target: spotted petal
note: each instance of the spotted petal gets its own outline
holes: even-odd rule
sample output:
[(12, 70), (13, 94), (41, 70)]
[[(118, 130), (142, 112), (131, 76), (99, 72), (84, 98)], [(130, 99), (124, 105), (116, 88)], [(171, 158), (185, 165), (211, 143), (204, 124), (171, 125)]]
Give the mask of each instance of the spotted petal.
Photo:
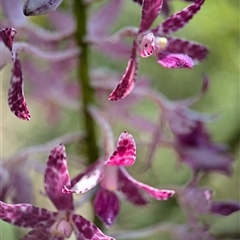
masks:
[(120, 136), (117, 144), (117, 148), (112, 155), (106, 162), (106, 164), (110, 165), (125, 166), (130, 166), (134, 164), (135, 163), (136, 153), (136, 147), (135, 142), (131, 134), (127, 133), (128, 132), (123, 132)]
[(124, 98), (131, 93), (132, 89), (133, 90), (137, 75), (138, 62), (136, 54), (136, 43), (134, 42), (130, 59), (128, 62), (128, 64), (125, 72), (122, 78), (116, 88), (113, 90), (108, 99), (112, 101), (116, 101), (120, 100)]
[(13, 64), (12, 74), (10, 82), (10, 85), (8, 93), (8, 103), (11, 110), (19, 119), (28, 120), (30, 120), (30, 115), (25, 99), (23, 91), (23, 78), (20, 60), (19, 60), (17, 56)]
[(141, 21), (140, 28), (139, 32), (143, 32), (149, 29), (152, 24), (157, 17), (160, 12), (162, 8), (163, 0), (144, 0), (143, 2), (142, 13), (142, 17)]
[(57, 215), (57, 213), (51, 212), (45, 209), (38, 208), (33, 206), (29, 204), (17, 204), (13, 205), (4, 203), (0, 201), (0, 219), (7, 222), (17, 226), (28, 228), (38, 228), (49, 225), (49, 223), (54, 221), (54, 220)]
[(119, 168), (118, 171), (118, 190), (122, 192), (124, 194), (128, 201), (135, 205), (145, 205), (149, 202), (148, 201), (144, 195), (142, 193), (139, 188), (135, 184), (128, 180), (128, 179), (122, 171), (122, 168)]
[(166, 200), (173, 196), (175, 192), (175, 191), (172, 190), (158, 189), (152, 187), (143, 183), (139, 182), (130, 176), (126, 169), (122, 167), (121, 166), (121, 170), (122, 172), (128, 180), (130, 182), (140, 189), (147, 193), (149, 196), (158, 200)]
[(16, 58), (16, 54), (14, 50), (13, 49), (13, 43), (14, 37), (17, 32), (14, 28), (3, 28), (5, 29), (0, 30), (0, 36), (3, 41), (5, 45), (10, 51), (12, 55), (12, 59), (14, 62)]
[(32, 16), (44, 14), (51, 12), (56, 10), (59, 5), (60, 5), (63, 0), (27, 0), (24, 4), (23, 11), (26, 16)]
[(104, 162), (101, 160), (99, 160), (87, 168), (85, 171), (74, 178), (71, 183), (72, 188), (69, 188), (66, 186), (63, 187), (62, 192), (68, 194), (73, 193), (77, 193), (79, 194), (84, 193), (88, 191), (94, 187), (100, 182), (103, 177), (104, 173)]
[(47, 166), (45, 173), (44, 185), (47, 194), (57, 208), (57, 209), (62, 210), (73, 210), (73, 199), (72, 195), (66, 195), (62, 193), (62, 190), (63, 186), (70, 186), (70, 180), (68, 171), (66, 158), (65, 147), (61, 144), (57, 146), (52, 150), (48, 159)]
[(72, 217), (72, 221), (73, 221), (75, 225), (74, 228), (77, 239), (78, 240), (114, 240), (114, 238), (104, 235), (95, 225), (81, 216), (79, 215), (75, 215), (75, 213)]
[(120, 203), (115, 193), (106, 189), (102, 188), (96, 193), (94, 200), (94, 206), (95, 212), (99, 218), (103, 221), (106, 226), (107, 227), (111, 227), (114, 223), (119, 212), (120, 208)]
[(196, 42), (188, 41), (183, 39), (170, 37), (169, 39), (168, 37), (168, 44), (165, 50), (166, 52), (171, 53), (177, 53), (184, 54), (188, 56), (196, 63), (203, 61), (207, 56), (209, 51), (208, 48)]
[(162, 65), (163, 67), (168, 68), (192, 68), (194, 65), (194, 63), (192, 59), (186, 55), (182, 54), (170, 54), (162, 52), (158, 54), (158, 63)]
[(173, 33), (180, 30), (180, 29), (184, 28), (193, 17), (201, 8), (205, 0), (196, 0), (195, 2), (187, 7), (171, 16), (161, 24), (157, 27), (152, 30), (153, 34), (156, 36), (161, 36)]

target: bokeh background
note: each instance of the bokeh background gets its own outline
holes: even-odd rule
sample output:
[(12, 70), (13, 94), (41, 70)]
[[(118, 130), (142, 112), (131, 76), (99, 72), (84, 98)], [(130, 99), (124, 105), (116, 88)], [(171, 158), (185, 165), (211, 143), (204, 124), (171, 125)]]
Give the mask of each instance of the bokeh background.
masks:
[[(180, 99), (191, 96), (201, 88), (202, 74), (207, 74), (212, 82), (209, 90), (199, 102), (193, 106), (193, 109), (206, 113), (221, 113), (218, 121), (207, 125), (214, 141), (228, 144), (235, 158), (233, 176), (227, 177), (214, 172), (203, 178), (201, 185), (214, 189), (214, 199), (232, 199), (240, 201), (240, 149), (240, 102), (239, 93), (240, 89), (239, 68), (240, 64), (239, 51), (240, 35), (239, 30), (240, 26), (239, 17), (239, 0), (230, 1), (222, 0), (207, 0), (201, 10), (194, 18), (187, 27), (175, 35), (200, 42), (210, 48), (209, 57), (200, 65), (191, 70), (172, 70), (164, 69), (156, 63), (154, 57), (141, 59), (139, 76), (145, 76), (149, 78), (153, 87), (163, 93), (170, 99)], [(31, 95), (31, 89), (28, 85), (28, 78), (25, 82), (25, 93), (31, 114), (31, 122), (20, 121), (10, 112), (7, 102), (7, 94), (9, 83), (10, 66), (0, 71), (1, 85), (1, 158), (8, 157), (25, 146), (39, 144), (68, 132), (79, 131), (83, 126), (81, 118), (83, 114), (67, 109), (61, 109), (59, 122), (52, 124), (48, 121), (46, 108)], [(141, 167), (146, 158), (147, 148), (143, 146), (137, 145), (137, 163), (129, 170), (137, 179), (157, 187), (166, 187), (177, 186), (186, 184), (191, 176), (191, 170), (185, 165), (177, 166), (177, 157), (172, 149), (159, 148), (154, 156), (153, 167), (141, 173)], [(164, 202), (152, 201), (148, 206), (143, 208), (135, 207), (126, 202), (122, 203), (121, 213), (113, 229), (118, 230), (122, 229), (126, 230), (142, 228), (163, 221), (184, 223), (184, 216), (175, 198)], [(229, 232), (240, 232), (240, 215), (236, 213), (228, 217), (211, 216), (204, 219), (211, 224), (211, 232), (220, 237)], [(124, 8), (113, 27), (112, 32), (128, 25), (138, 26), (140, 20), (141, 8), (130, 1), (126, 1)], [(93, 68), (105, 67), (123, 74), (127, 60), (118, 60), (107, 57), (95, 51), (91, 51), (91, 63)], [(37, 170), (31, 165), (28, 172), (32, 178), (35, 195), (34, 204), (38, 206), (53, 209), (52, 204), (39, 192), (43, 190), (43, 184), (41, 170)], [(77, 143), (67, 147), (67, 155), (79, 156), (79, 162), (70, 168), (71, 177), (83, 170), (85, 162), (84, 151)], [(134, 106), (134, 112), (153, 121), (157, 119), (155, 106), (151, 102), (143, 100)], [(122, 131), (126, 130), (132, 133), (136, 139), (144, 140), (149, 138), (148, 134), (145, 135), (133, 126), (124, 122), (116, 121), (112, 127), (117, 138)], [(0, 221), (1, 240), (17, 240), (20, 233), (18, 228), (13, 227)], [(93, 219), (93, 212), (90, 204), (86, 204), (77, 211), (89, 219)], [(171, 12), (179, 11), (187, 4), (177, 0), (171, 2)], [(43, 16), (31, 18), (36, 22), (48, 27), (47, 19)], [(145, 238), (150, 240), (169, 239), (166, 235), (157, 234), (151, 237)], [(36, 157), (44, 163), (46, 161), (47, 155)], [(154, 24), (160, 23), (164, 19), (160, 15)], [(102, 1), (93, 6), (93, 10), (104, 2)], [(27, 58), (26, 54), (22, 53), (20, 57)], [(101, 136), (99, 130), (99, 144), (101, 144)]]

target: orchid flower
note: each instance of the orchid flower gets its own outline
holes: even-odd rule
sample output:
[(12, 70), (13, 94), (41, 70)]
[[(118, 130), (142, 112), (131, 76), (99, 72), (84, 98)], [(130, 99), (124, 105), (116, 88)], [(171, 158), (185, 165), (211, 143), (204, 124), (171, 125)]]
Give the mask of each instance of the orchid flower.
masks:
[(136, 148), (134, 139), (129, 133), (123, 132), (119, 138), (116, 149), (110, 157), (109, 159), (99, 160), (85, 170), (85, 172), (77, 176), (72, 180), (70, 189), (66, 184), (63, 189), (63, 193), (85, 193), (100, 183), (101, 187), (96, 194), (94, 201), (94, 205), (95, 211), (99, 218), (109, 227), (113, 224), (120, 210), (120, 204), (116, 194), (118, 191), (123, 193), (130, 202), (137, 205), (145, 205), (147, 201), (140, 191), (144, 191), (149, 196), (158, 200), (166, 200), (171, 197), (175, 193), (173, 190), (157, 189), (138, 181), (131, 177), (124, 167), (131, 166), (135, 163), (136, 153)]
[(134, 39), (131, 53), (125, 73), (117, 86), (109, 96), (109, 100), (116, 101), (125, 98), (133, 90), (137, 75), (138, 61), (137, 53), (144, 58), (154, 55), (157, 55), (157, 62), (165, 68), (192, 68), (194, 64), (203, 60), (206, 56), (208, 52), (207, 48), (197, 43), (178, 38), (169, 37), (168, 35), (173, 33), (185, 27), (192, 18), (200, 9), (204, 2), (204, 0), (198, 0), (181, 11), (176, 13), (159, 25), (157, 27), (150, 29), (150, 27), (162, 9), (163, 0), (144, 0), (142, 8), (142, 17), (139, 29), (132, 28), (128, 28), (117, 34), (117, 38), (125, 36), (134, 36)]
[(192, 130), (192, 131), (186, 134), (176, 134), (175, 137), (174, 147), (179, 156), (180, 161), (186, 163), (195, 173), (199, 171), (203, 171), (207, 172), (212, 171), (218, 171), (226, 175), (230, 175), (232, 166), (232, 162), (233, 158), (228, 153), (227, 146), (220, 144), (214, 143), (212, 142), (209, 134), (205, 128), (204, 124), (202, 122), (198, 122)]
[(14, 225), (26, 228), (30, 228), (32, 229), (22, 240), (31, 240), (35, 239), (42, 240), (49, 238), (58, 240), (62, 240), (71, 236), (72, 232), (75, 232), (76, 238), (79, 240), (112, 240), (114, 239), (105, 235), (92, 223), (81, 216), (74, 213), (73, 196), (62, 194), (61, 190), (64, 185), (70, 186), (70, 180), (66, 163), (66, 155), (64, 146), (60, 144), (60, 145), (54, 148), (51, 152), (47, 162), (47, 167), (45, 172), (44, 183), (46, 194), (58, 210), (57, 212), (52, 212), (45, 209), (36, 207), (29, 204), (8, 204), (0, 201), (0, 219), (1, 219)]

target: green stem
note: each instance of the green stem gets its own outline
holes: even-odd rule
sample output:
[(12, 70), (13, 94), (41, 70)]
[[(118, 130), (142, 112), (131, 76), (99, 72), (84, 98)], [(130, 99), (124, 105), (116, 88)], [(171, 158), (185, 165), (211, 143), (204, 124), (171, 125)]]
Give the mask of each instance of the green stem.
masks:
[[(85, 39), (87, 35), (87, 7), (84, 3), (84, 0), (74, 0), (74, 5), (73, 5), (75, 16), (77, 29), (76, 30), (76, 39), (77, 43), (81, 50), (81, 53), (79, 59), (78, 71), (79, 83), (81, 87), (82, 109), (84, 117), (86, 134), (87, 153), (88, 159), (89, 164), (91, 164), (97, 160), (99, 156), (98, 155), (98, 150), (96, 138), (95, 125), (94, 121), (88, 111), (88, 106), (94, 104), (94, 92), (90, 84), (89, 67), (89, 46)], [(95, 215), (94, 223), (102, 230), (102, 224)]]
[(89, 48), (88, 43), (84, 40), (87, 35), (87, 7), (84, 3), (84, 0), (74, 0), (74, 4), (75, 18), (77, 22), (76, 36), (76, 40), (81, 50), (78, 69), (79, 83), (81, 87), (81, 93), (83, 108), (83, 112), (85, 124), (87, 141), (87, 152), (88, 160), (90, 164), (94, 162), (98, 159), (98, 150), (96, 138), (95, 125), (94, 121), (87, 109), (88, 105), (91, 105), (94, 101), (94, 93), (92, 87), (90, 86), (89, 67)]

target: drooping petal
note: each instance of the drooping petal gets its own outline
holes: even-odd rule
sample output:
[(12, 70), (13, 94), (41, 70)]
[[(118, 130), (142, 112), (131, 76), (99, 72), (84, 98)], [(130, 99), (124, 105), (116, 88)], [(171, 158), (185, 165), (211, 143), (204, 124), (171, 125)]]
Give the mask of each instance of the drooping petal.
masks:
[(166, 48), (165, 51), (169, 53), (175, 53), (184, 54), (188, 56), (193, 60), (195, 64), (204, 60), (207, 56), (209, 51), (208, 48), (196, 42), (184, 40), (184, 39), (170, 37), (169, 39), (168, 37), (168, 43)]
[(5, 202), (0, 202), (0, 219), (7, 222), (17, 226), (28, 228), (34, 228), (36, 229), (41, 227), (46, 226), (53, 222), (55, 218), (57, 215), (57, 213), (51, 212), (45, 209), (35, 207), (29, 204), (17, 204), (13, 205), (4, 203)]
[(142, 18), (141, 20), (139, 32), (143, 32), (149, 29), (152, 24), (157, 17), (160, 12), (162, 8), (163, 0), (145, 0), (143, 1), (142, 12)]
[(75, 213), (72, 217), (72, 221), (73, 221), (75, 225), (74, 228), (77, 239), (78, 240), (114, 240), (114, 238), (107, 236), (100, 231), (95, 225), (81, 216), (79, 215), (75, 215)]
[(102, 7), (97, 10), (90, 16), (88, 28), (89, 32), (89, 36), (95, 38), (101, 38), (105, 36), (109, 35), (108, 32), (114, 23), (114, 20), (117, 19), (118, 15), (120, 12), (123, 5), (123, 1), (121, 0), (109, 0), (108, 2), (103, 4), (103, 7)]
[(17, 32), (14, 28), (5, 28), (1, 30), (0, 31), (0, 36), (2, 39), (5, 45), (10, 51), (12, 55), (12, 60), (15, 61), (16, 57), (16, 53), (13, 49), (13, 43), (14, 37)]
[(99, 160), (97, 161), (86, 169), (85, 171), (74, 178), (71, 183), (72, 188), (69, 188), (66, 186), (63, 187), (62, 192), (66, 194), (74, 193), (78, 193), (79, 194), (84, 193), (88, 191), (94, 187), (100, 182), (104, 175), (104, 162), (101, 160)]
[(103, 221), (106, 226), (107, 227), (111, 227), (114, 223), (119, 212), (120, 208), (120, 204), (118, 198), (115, 193), (106, 189), (102, 188), (96, 193), (94, 200), (94, 208), (95, 212), (99, 218)]
[(175, 54), (160, 52), (158, 55), (158, 61), (156, 61), (164, 67), (167, 68), (193, 68), (194, 64), (193, 60), (188, 56), (183, 54)]
[(130, 166), (134, 164), (135, 163), (136, 155), (136, 147), (135, 142), (131, 134), (127, 133), (128, 132), (123, 132), (120, 136), (117, 144), (117, 148), (112, 155), (106, 162), (106, 164), (110, 165), (125, 166)]
[(132, 89), (133, 90), (137, 75), (138, 64), (138, 60), (136, 54), (136, 44), (134, 41), (133, 46), (130, 59), (129, 59), (127, 67), (125, 72), (122, 78), (117, 86), (112, 92), (109, 97), (108, 100), (115, 101), (121, 100), (131, 93)]
[(65, 148), (61, 143), (60, 145), (55, 147), (51, 152), (47, 162), (47, 167), (45, 173), (44, 184), (45, 190), (47, 194), (57, 208), (57, 209), (62, 210), (73, 210), (73, 196), (71, 195), (66, 195), (62, 193), (62, 190), (63, 186), (70, 186), (70, 180), (67, 165)]
[(24, 4), (23, 11), (25, 16), (32, 16), (44, 14), (51, 12), (56, 10), (59, 5), (60, 5), (63, 0), (27, 0)]
[(172, 190), (158, 189), (152, 187), (143, 183), (139, 182), (132, 177), (130, 175), (125, 168), (121, 167), (121, 170), (122, 172), (125, 176), (129, 182), (130, 182), (148, 194), (149, 196), (158, 200), (166, 200), (173, 196), (175, 192), (175, 191)]
[(62, 237), (55, 237), (51, 235), (46, 227), (44, 228), (40, 228), (31, 230), (28, 234), (23, 237), (22, 240), (64, 240), (64, 238)]
[(19, 60), (17, 56), (13, 64), (11, 80), (10, 81), (10, 85), (8, 93), (8, 103), (11, 110), (19, 119), (26, 120), (30, 120), (30, 115), (26, 102), (23, 91), (23, 77), (20, 60)]
[(173, 33), (185, 27), (188, 23), (193, 17), (201, 8), (205, 0), (196, 0), (194, 3), (180, 11), (171, 16), (157, 27), (152, 30), (153, 34), (156, 36), (161, 36)]
[(129, 201), (135, 205), (145, 205), (149, 202), (148, 201), (145, 196), (144, 196), (136, 185), (130, 181), (128, 179), (122, 171), (120, 167), (118, 170), (118, 190), (122, 192), (126, 197), (128, 201)]
[(226, 216), (227, 216), (237, 211), (240, 211), (240, 204), (239, 202), (231, 201), (214, 201), (211, 206), (211, 212), (215, 214)]

